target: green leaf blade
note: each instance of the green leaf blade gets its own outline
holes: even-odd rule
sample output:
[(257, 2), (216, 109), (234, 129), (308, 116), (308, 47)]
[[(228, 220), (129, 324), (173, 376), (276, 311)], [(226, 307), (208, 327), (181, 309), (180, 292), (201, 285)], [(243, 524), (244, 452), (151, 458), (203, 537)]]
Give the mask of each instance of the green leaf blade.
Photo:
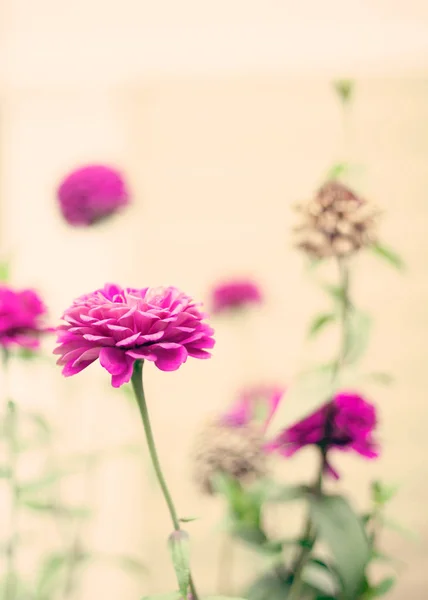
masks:
[(284, 600), (288, 595), (290, 588), (290, 583), (285, 576), (281, 576), (274, 572), (270, 573), (267, 573), (263, 575), (254, 582), (244, 595), (249, 600)]
[(391, 266), (398, 270), (402, 271), (406, 268), (403, 260), (396, 251), (378, 242), (371, 245), (370, 248), (373, 253), (378, 257), (382, 259), (386, 262)]
[(379, 597), (387, 594), (394, 586), (396, 582), (396, 578), (394, 577), (388, 577), (384, 579), (372, 589), (372, 593), (373, 597)]
[(347, 364), (355, 364), (362, 358), (367, 348), (369, 343), (372, 324), (372, 319), (369, 314), (361, 311), (354, 311), (350, 314), (348, 337), (346, 344), (345, 359)]
[(337, 496), (314, 496), (310, 501), (310, 513), (321, 540), (325, 542), (335, 560), (335, 568), (342, 584), (344, 598), (351, 600), (360, 592), (364, 579), (365, 570), (370, 560), (370, 549), (367, 537), (361, 521), (344, 498)]
[(337, 315), (333, 313), (323, 313), (315, 316), (309, 327), (308, 337), (313, 338), (324, 329), (328, 325), (334, 323), (337, 317)]
[(170, 535), (168, 542), (172, 560), (176, 574), (180, 592), (184, 598), (187, 598), (188, 591), (190, 580), (190, 548), (189, 535), (184, 531), (181, 530), (175, 531)]

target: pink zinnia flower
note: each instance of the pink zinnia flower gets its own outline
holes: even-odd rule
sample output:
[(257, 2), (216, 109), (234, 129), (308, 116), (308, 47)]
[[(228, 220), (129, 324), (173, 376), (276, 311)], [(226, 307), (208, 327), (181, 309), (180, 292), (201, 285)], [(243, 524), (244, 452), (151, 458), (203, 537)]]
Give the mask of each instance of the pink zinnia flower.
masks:
[(259, 286), (253, 281), (244, 279), (237, 279), (217, 284), (212, 291), (212, 299), (211, 301), (213, 313), (220, 313), (227, 310), (244, 308), (249, 305), (262, 303), (263, 299), (262, 293)]
[(57, 193), (60, 209), (66, 221), (72, 226), (89, 226), (97, 223), (112, 215), (129, 203), (129, 193), (125, 182), (121, 174), (116, 170), (108, 166), (100, 165), (88, 165), (73, 171), (64, 178), (60, 184)]
[(262, 429), (266, 430), (274, 415), (284, 394), (285, 390), (279, 387), (260, 386), (247, 389), (242, 392), (237, 401), (228, 412), (222, 415), (221, 421), (224, 425), (232, 427), (244, 427), (253, 423), (259, 423)]
[[(340, 392), (332, 400), (310, 415), (282, 432), (271, 442), (266, 445), (266, 451), (276, 451), (285, 456), (289, 457), (305, 446), (312, 445), (325, 448), (327, 452), (334, 449), (345, 451), (353, 451), (369, 459), (377, 457), (379, 453), (379, 448), (372, 436), (377, 423), (376, 407), (357, 393), (347, 392)], [(327, 461), (326, 468), (331, 475), (338, 479), (338, 474)]]
[(203, 321), (205, 316), (192, 299), (174, 287), (133, 289), (129, 288), (123, 289), (113, 284), (108, 284), (103, 288), (75, 300), (62, 317), (65, 323), (58, 328), (58, 345), (54, 352), (60, 356), (57, 364), (64, 365), (62, 373), (67, 376), (76, 375), (96, 360), (112, 375), (112, 386), (119, 387), (130, 380), (136, 359), (153, 361), (158, 368), (164, 371), (175, 371), (186, 361), (188, 356), (199, 358), (210, 358), (210, 353), (206, 350), (214, 347), (213, 329)]
[(45, 306), (38, 294), (33, 289), (15, 290), (4, 284), (0, 286), (0, 345), (6, 348), (15, 345), (30, 349), (36, 349), (40, 344), (40, 335), (49, 330), (43, 324), (43, 319), (47, 311)]

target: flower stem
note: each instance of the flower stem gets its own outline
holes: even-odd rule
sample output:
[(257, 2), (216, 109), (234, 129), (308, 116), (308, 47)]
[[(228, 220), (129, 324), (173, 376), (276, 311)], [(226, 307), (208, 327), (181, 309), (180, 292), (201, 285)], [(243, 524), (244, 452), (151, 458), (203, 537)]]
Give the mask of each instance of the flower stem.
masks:
[(17, 460), (18, 456), (17, 449), (17, 409), (16, 405), (9, 397), (8, 375), (9, 367), (9, 353), (4, 348), (3, 353), (3, 369), (5, 381), (4, 388), (6, 392), (6, 418), (5, 429), (7, 448), (7, 467), (9, 474), (9, 483), (11, 499), (11, 505), (9, 519), (9, 534), (6, 549), (6, 565), (5, 588), (4, 596), (5, 600), (14, 600), (16, 596), (16, 551), (17, 533), (18, 499), (19, 489), (17, 479)]
[[(342, 291), (342, 297), (340, 317), (340, 324), (341, 330), (339, 350), (337, 358), (334, 364), (332, 376), (332, 384), (333, 388), (341, 369), (345, 363), (349, 344), (349, 317), (351, 305), (349, 294), (350, 283), (348, 263), (342, 258), (338, 258), (340, 287)], [(300, 600), (303, 582), (302, 577), (304, 569), (310, 556), (316, 540), (316, 532), (311, 520), (310, 515), (308, 515), (304, 528), (303, 537), (305, 544), (296, 559), (293, 569), (293, 580), (287, 600)], [(322, 495), (322, 488), (323, 476), (327, 462), (327, 449), (325, 446), (320, 448), (320, 452), (321, 460), (316, 482), (313, 488), (314, 495)]]
[[(303, 581), (302, 577), (304, 569), (310, 556), (316, 540), (316, 532), (309, 513), (306, 519), (302, 538), (305, 543), (296, 559), (293, 569), (293, 581), (288, 596), (287, 595), (288, 600), (300, 600)], [(322, 495), (322, 484), (326, 461), (326, 450), (322, 447), (320, 450), (320, 464), (313, 490), (314, 495)]]
[[(153, 466), (160, 486), (166, 503), (168, 508), (173, 525), (175, 531), (181, 531), (179, 518), (160, 465), (150, 421), (147, 405), (144, 392), (142, 376), (143, 366), (143, 361), (137, 361), (134, 366), (134, 370), (131, 381), (134, 392), (139, 408), (146, 436), (147, 443)], [(192, 600), (198, 600), (198, 597), (193, 580), (190, 574), (189, 586), (191, 591)]]
[(333, 372), (333, 381), (335, 380), (346, 360), (346, 356), (349, 345), (349, 320), (351, 305), (349, 294), (350, 292), (350, 285), (349, 266), (344, 258), (338, 258), (339, 277), (342, 296), (340, 315), (341, 337), (339, 351)]

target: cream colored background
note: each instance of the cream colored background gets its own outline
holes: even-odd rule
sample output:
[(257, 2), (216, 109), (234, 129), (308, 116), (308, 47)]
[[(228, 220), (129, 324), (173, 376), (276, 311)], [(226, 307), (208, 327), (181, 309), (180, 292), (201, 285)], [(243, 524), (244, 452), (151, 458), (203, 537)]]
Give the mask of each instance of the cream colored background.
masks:
[[(346, 455), (337, 460), (345, 475), (342, 484), (364, 508), (369, 481), (376, 476), (403, 485), (390, 513), (420, 535), (418, 543), (385, 533), (385, 548), (406, 563), (392, 599), (425, 600), (428, 591), (427, 450), (426, 423), (428, 415), (425, 387), (428, 321), (427, 232), (428, 82), (422, 71), (427, 59), (426, 7), (417, 3), (352, 3), (344, 13), (342, 3), (324, 3), (322, 28), (313, 2), (293, 7), (292, 26), (286, 18), (290, 4), (246, 2), (242, 2), (206, 4), (187, 2), (179, 12), (176, 3), (121, 2), (121, 11), (107, 3), (68, 4), (19, 0), (4, 4), (2, 69), (1, 182), (3, 248), (13, 253), (15, 283), (38, 286), (48, 300), (54, 320), (75, 296), (112, 280), (129, 285), (174, 284), (205, 300), (213, 280), (228, 275), (253, 273), (266, 289), (267, 305), (244, 327), (222, 321), (216, 323), (218, 341), (212, 361), (190, 362), (177, 373), (164, 374), (147, 365), (147, 390), (162, 461), (182, 515), (201, 517), (191, 525), (194, 572), (204, 592), (214, 592), (220, 506), (199, 498), (189, 481), (188, 454), (194, 433), (207, 415), (228, 404), (236, 388), (249, 382), (270, 381), (288, 384), (312, 354), (303, 337), (310, 315), (327, 305), (305, 273), (300, 257), (291, 249), (289, 233), (293, 223), (292, 203), (311, 193), (328, 167), (343, 156), (341, 112), (330, 83), (332, 75), (358, 76), (348, 152), (359, 168), (354, 183), (386, 210), (381, 235), (404, 255), (409, 271), (402, 277), (370, 257), (359, 259), (355, 276), (356, 301), (373, 313), (376, 325), (365, 368), (392, 371), (397, 378), (393, 388), (367, 388), (381, 412), (382, 459), (372, 465)], [(87, 575), (83, 598), (138, 598), (144, 593), (169, 589), (174, 581), (164, 541), (169, 532), (167, 515), (145, 463), (132, 458), (116, 459), (99, 471), (88, 492), (97, 509), (97, 518), (86, 534), (89, 543), (98, 548), (138, 552), (150, 567), (150, 575), (139, 584), (112, 570), (94, 568)], [(52, 411), (63, 431), (58, 453), (137, 440), (142, 434), (136, 413), (119, 392), (111, 393), (105, 373), (95, 367), (66, 382), (56, 370), (18, 372), (12, 388), (23, 403), (40, 405)], [(134, 205), (124, 216), (94, 231), (71, 231), (61, 223), (54, 204), (54, 187), (65, 170), (88, 161), (112, 162), (125, 169), (134, 193)], [(310, 453), (278, 467), (284, 479), (310, 478), (313, 466)], [(242, 550), (239, 582), (251, 578), (256, 560)], [(298, 515), (285, 509), (280, 516), (284, 531), (298, 527)], [(280, 416), (284, 423), (304, 408), (285, 404)], [(79, 499), (85, 488), (79, 481), (71, 491)], [(324, 349), (315, 345), (313, 357)]]

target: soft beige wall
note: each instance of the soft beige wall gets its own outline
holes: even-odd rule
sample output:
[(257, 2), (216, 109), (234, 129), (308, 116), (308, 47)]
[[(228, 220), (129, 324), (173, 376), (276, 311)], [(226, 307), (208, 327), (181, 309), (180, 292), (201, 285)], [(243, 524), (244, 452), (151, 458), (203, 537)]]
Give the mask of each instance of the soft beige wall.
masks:
[[(177, 373), (166, 374), (147, 368), (147, 390), (162, 460), (182, 514), (202, 517), (188, 528), (192, 533), (194, 570), (201, 587), (213, 591), (218, 535), (211, 541), (221, 511), (215, 503), (200, 499), (188, 481), (187, 456), (195, 430), (209, 413), (227, 404), (237, 386), (252, 381), (288, 382), (309, 359), (303, 332), (310, 316), (324, 304), (303, 270), (301, 259), (290, 247), (289, 233), (293, 223), (292, 203), (310, 193), (330, 164), (341, 157), (341, 114), (327, 79), (244, 76), (158, 80), (136, 86), (99, 89), (22, 88), (4, 97), (2, 125), (2, 228), (5, 246), (14, 252), (17, 284), (39, 286), (50, 304), (54, 319), (74, 296), (111, 280), (132, 285), (175, 284), (199, 298), (206, 298), (211, 281), (226, 274), (253, 273), (264, 285), (268, 300), (262, 312), (254, 316), (246, 333), (253, 346), (243, 353), (238, 331), (223, 321), (216, 324), (218, 341), (212, 361), (190, 363)], [(390, 511), (421, 536), (418, 545), (392, 534), (385, 535), (386, 548), (408, 564), (391, 599), (425, 600), (428, 589), (426, 566), (428, 555), (426, 436), (427, 407), (425, 387), (428, 320), (428, 278), (426, 266), (428, 119), (428, 84), (424, 79), (382, 80), (358, 80), (352, 123), (351, 157), (361, 167), (356, 184), (384, 208), (383, 236), (404, 255), (410, 269), (403, 278), (370, 258), (360, 259), (354, 281), (357, 301), (374, 314), (376, 325), (365, 365), (368, 369), (393, 371), (397, 380), (392, 388), (368, 388), (381, 410), (382, 459), (372, 465), (346, 455), (337, 461), (345, 473), (343, 485), (363, 507), (369, 481), (378, 476), (403, 485)], [(99, 472), (91, 494), (100, 512), (88, 535), (92, 543), (102, 548), (135, 550), (149, 563), (153, 574), (140, 585), (109, 570), (90, 572), (84, 597), (137, 598), (143, 592), (164, 590), (174, 582), (164, 543), (169, 530), (164, 506), (144, 467), (133, 460), (117, 460)], [(13, 384), (23, 401), (47, 405), (58, 417), (65, 449), (100, 446), (138, 438), (142, 432), (136, 415), (119, 393), (109, 391), (107, 376), (95, 366), (71, 381), (46, 371), (37, 385), (22, 378)], [(126, 215), (94, 232), (72, 232), (62, 225), (55, 210), (53, 189), (59, 177), (68, 167), (90, 160), (116, 162), (127, 171), (135, 194), (134, 206)], [(304, 455), (282, 466), (283, 478), (309, 477), (312, 456)], [(297, 526), (296, 515), (283, 512), (283, 529)], [(244, 580), (254, 559), (243, 553), (242, 575)], [(288, 421), (296, 410), (285, 405), (281, 416)]]

